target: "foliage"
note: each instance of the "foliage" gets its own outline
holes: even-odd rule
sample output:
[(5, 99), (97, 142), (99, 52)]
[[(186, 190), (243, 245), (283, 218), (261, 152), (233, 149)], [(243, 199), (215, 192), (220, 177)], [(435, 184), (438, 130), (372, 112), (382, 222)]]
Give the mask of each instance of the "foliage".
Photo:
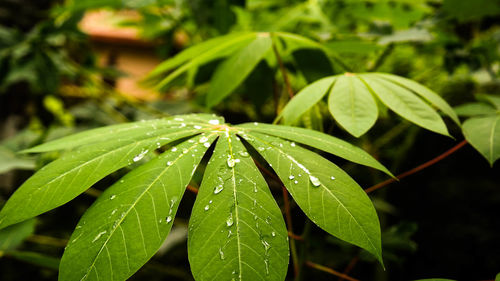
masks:
[[(296, 201), (312, 221), (336, 237), (359, 246), (376, 256), (381, 263), (380, 230), (376, 213), (367, 196), (349, 176), (334, 164), (286, 139), (327, 151), (354, 162), (366, 165), (388, 172), (385, 168), (363, 151), (334, 137), (305, 129), (259, 124), (248, 124), (232, 127), (223, 123), (223, 119), (210, 115), (188, 115), (156, 120), (104, 127), (66, 137), (29, 149), (24, 152), (42, 152), (74, 148), (35, 174), (18, 189), (0, 212), (0, 227), (5, 227), (35, 216), (68, 202), (103, 177), (120, 168), (142, 160), (150, 152), (164, 147), (166, 151), (132, 171), (105, 191), (84, 215), (75, 229), (61, 262), (60, 278), (64, 280), (90, 280), (103, 278), (123, 281), (140, 268), (158, 249), (169, 232), (184, 191), (204, 155), (211, 146), (215, 147), (205, 173), (190, 221), (189, 234), (189, 256), (195, 279), (202, 280), (216, 276), (225, 279), (235, 274), (241, 279), (283, 280), (288, 262), (287, 232), (278, 208), (250, 156), (257, 152), (265, 159), (281, 179)], [(23, 204), (31, 204), (33, 208), (25, 209)], [(263, 245), (256, 248), (251, 245)]]

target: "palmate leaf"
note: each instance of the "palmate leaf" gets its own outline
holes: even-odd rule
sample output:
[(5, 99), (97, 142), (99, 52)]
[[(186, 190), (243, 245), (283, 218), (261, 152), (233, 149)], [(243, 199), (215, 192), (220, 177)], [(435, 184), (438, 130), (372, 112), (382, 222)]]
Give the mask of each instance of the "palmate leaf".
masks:
[[(440, 116), (432, 107), (433, 106), (440, 110), (459, 125), (459, 120), (452, 108), (438, 95), (422, 85), (408, 79), (389, 74), (379, 73), (362, 73), (356, 74), (347, 73), (324, 78), (308, 86), (298, 93), (286, 106), (278, 118), (282, 118), (285, 124), (292, 124), (314, 104), (312, 103), (303, 103), (308, 97), (317, 102), (326, 94), (327, 89), (331, 87), (329, 95), (329, 109), (334, 119), (346, 130), (354, 136), (359, 137), (372, 127), (377, 116), (377, 110), (374, 104), (373, 96), (377, 97), (383, 104), (402, 117), (426, 129), (448, 136), (449, 134), (445, 124)], [(332, 79), (330, 85), (326, 84), (327, 79)]]
[[(185, 189), (202, 158), (214, 148), (205, 171), (189, 224), (188, 251), (192, 271), (196, 280), (284, 280), (287, 271), (288, 257), (287, 233), (283, 219), (262, 175), (252, 160), (253, 153), (259, 153), (268, 162), (302, 209), (311, 220), (332, 235), (363, 248), (373, 254), (381, 261), (380, 227), (374, 208), (364, 191), (340, 168), (299, 144), (304, 144), (389, 173), (384, 167), (364, 151), (338, 139), (312, 130), (264, 124), (245, 124), (233, 127), (214, 115), (188, 115), (107, 127), (80, 133), (36, 147), (27, 151), (43, 151), (72, 149), (27, 180), (14, 194), (0, 212), (1, 228), (35, 216), (65, 203), (108, 174), (145, 156), (146, 152), (169, 145), (166, 151), (134, 169), (106, 190), (83, 215), (75, 229), (65, 250), (60, 266), (60, 280), (126, 280), (153, 256), (169, 233)], [(248, 144), (254, 148), (246, 151)]]

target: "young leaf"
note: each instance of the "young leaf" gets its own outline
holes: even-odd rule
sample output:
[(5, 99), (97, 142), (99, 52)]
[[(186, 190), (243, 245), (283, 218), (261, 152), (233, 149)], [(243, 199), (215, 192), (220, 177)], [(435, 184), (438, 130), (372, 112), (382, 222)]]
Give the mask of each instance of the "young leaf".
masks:
[(362, 82), (354, 76), (343, 75), (339, 77), (332, 89), (328, 101), (329, 110), (340, 125), (355, 137), (359, 137), (368, 131), (374, 124), (378, 116), (378, 110), (377, 105), (372, 95)]
[(105, 191), (83, 216), (71, 237), (62, 259), (59, 280), (126, 280), (154, 255), (161, 245), (170, 231), (178, 207), (185, 189), (189, 182), (198, 164), (215, 137), (214, 132), (210, 135), (195, 137), (178, 145), (149, 162), (135, 169)]
[(377, 214), (369, 198), (359, 185), (342, 170), (329, 161), (314, 153), (281, 139), (256, 133), (251, 133), (243, 136), (264, 158), (272, 167), (299, 206), (313, 222), (331, 234), (345, 241), (361, 247), (374, 255), (382, 263), (381, 237)]
[(486, 158), (492, 166), (496, 160), (500, 158), (500, 114), (471, 118), (465, 121), (462, 127), (464, 135), (468, 142)]
[(217, 69), (211, 80), (211, 84), (207, 96), (207, 106), (211, 107), (218, 103), (233, 91), (238, 85), (242, 83), (245, 79), (270, 49), (272, 45), (272, 41), (269, 34), (264, 33), (261, 35), (259, 34), (252, 42), (242, 49), (234, 54), (222, 63)]
[(282, 118), (285, 124), (289, 125), (293, 123), (302, 115), (306, 112), (314, 105), (318, 102), (326, 95), (332, 84), (336, 81), (337, 77), (328, 77), (319, 80), (307, 86), (303, 89), (295, 96), (290, 101), (276, 119), (278, 120)]
[(246, 45), (258, 36), (256, 33), (243, 33), (241, 34), (214, 46), (206, 50), (201, 54), (193, 58), (169, 74), (159, 82), (156, 88), (161, 89), (165, 88), (168, 84), (181, 75), (190, 69), (196, 67), (200, 66), (200, 65), (219, 58), (227, 56), (231, 54)]
[(191, 269), (196, 280), (284, 280), (286, 274), (288, 261), (288, 252), (287, 233), (281, 213), (268, 188), (266, 183), (239, 139), (232, 134), (220, 136), (212, 158), (208, 165), (190, 218), (188, 242), (188, 251)]
[(347, 142), (326, 134), (316, 131), (296, 127), (284, 126), (279, 126), (260, 123), (246, 123), (237, 126), (251, 132), (258, 132), (275, 136), (296, 142), (301, 143), (335, 155), (350, 161), (363, 165), (377, 169), (393, 177), (393, 175), (379, 162), (363, 150)]
[(374, 94), (378, 96), (383, 103), (392, 110), (404, 118), (426, 129), (445, 135), (449, 136), (449, 134), (445, 124), (437, 112), (433, 110), (430, 106), (408, 90), (396, 84), (391, 83), (386, 80), (373, 76), (362, 75), (361, 79), (365, 81)]
[(186, 129), (182, 130), (168, 128), (155, 130), (153, 136), (143, 135), (139, 137), (121, 140), (117, 139), (88, 147), (83, 147), (77, 151), (67, 153), (62, 157), (52, 162), (40, 170), (31, 177), (14, 193), (0, 212), (0, 228), (13, 224), (38, 215), (61, 205), (76, 197), (105, 176), (123, 167), (141, 159), (149, 152), (167, 143), (196, 134), (199, 129)]

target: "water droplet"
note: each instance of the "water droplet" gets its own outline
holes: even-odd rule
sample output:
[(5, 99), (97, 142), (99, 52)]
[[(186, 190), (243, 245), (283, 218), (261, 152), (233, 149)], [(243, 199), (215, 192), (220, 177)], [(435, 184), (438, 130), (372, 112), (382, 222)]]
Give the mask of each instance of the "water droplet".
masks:
[(333, 176), (330, 177), (331, 180), (335, 180), (335, 177)]
[(188, 153), (188, 149), (184, 148), (182, 152), (184, 153), (182, 154), (184, 154)]
[(166, 219), (166, 223), (168, 223), (172, 221), (172, 217), (170, 216), (169, 215)]
[(210, 143), (206, 142), (203, 144), (206, 148), (209, 148), (210, 147)]
[(112, 200), (116, 198), (116, 195), (112, 195), (111, 197), (110, 195), (110, 200)]
[(313, 185), (313, 186), (317, 187), (321, 185), (321, 183), (318, 178), (311, 175), (309, 175), (310, 180)]
[(220, 185), (216, 186), (214, 190), (214, 194), (216, 194), (220, 193), (223, 189), (223, 185)]
[(194, 140), (191, 139), (187, 141), (190, 143), (194, 143)]
[(215, 119), (211, 120), (209, 120), (208, 123), (212, 125), (219, 125), (219, 120)]
[(239, 154), (240, 155), (243, 157), (248, 157), (249, 155), (249, 153), (245, 151), (240, 151)]
[(133, 158), (133, 161), (136, 162), (140, 160), (147, 154), (148, 150), (146, 149), (147, 150), (143, 150), (137, 155)]
[(271, 233), (272, 237), (275, 237), (276, 235), (276, 233), (274, 231)]
[(293, 148), (294, 147), (296, 146), (295, 142), (291, 142), (290, 144)]
[(227, 238), (228, 238), (232, 235), (232, 231), (230, 229), (228, 232)]
[(177, 118), (179, 117), (173, 119), (176, 121), (184, 121), (184, 119), (182, 118)]
[(296, 184), (298, 184), (298, 181), (296, 180), (293, 182)]
[(178, 127), (181, 128), (186, 127), (186, 124), (184, 123), (180, 123), (182, 124)]
[(233, 216), (231, 212), (230, 214), (226, 221), (226, 225), (229, 227), (233, 225)]
[(264, 260), (264, 261), (266, 269), (266, 275), (269, 275), (269, 262), (267, 258)]
[(228, 157), (227, 162), (228, 167), (233, 168), (236, 164), (236, 163), (235, 159), (231, 158), (229, 158)]
[(259, 151), (263, 151), (266, 149), (262, 147), (258, 147), (257, 150)]
[(258, 125), (258, 122), (256, 122), (252, 123), (256, 126)]
[(174, 147), (170, 150), (173, 152), (177, 151), (177, 147)]
[(168, 161), (167, 164), (167, 166), (171, 166), (173, 163), (170, 161)]
[(103, 235), (106, 233), (107, 233), (107, 231), (103, 231), (99, 233), (98, 233), (94, 239), (93, 239), (92, 243), (96, 241)]
[(209, 203), (210, 204), (214, 201), (210, 200)]
[(157, 147), (158, 148), (162, 147), (161, 146), (160, 142), (158, 142), (156, 143)]
[(224, 260), (225, 259), (224, 254), (222, 248), (223, 247), (219, 247), (219, 255), (221, 260)]
[(194, 128), (197, 129), (201, 129), (202, 127), (198, 125), (195, 125)]
[(210, 207), (209, 205), (206, 205), (204, 208), (205, 211), (208, 211)]
[(204, 143), (208, 141), (208, 138), (204, 136), (199, 139), (199, 143)]
[(295, 176), (291, 175), (289, 177), (290, 180), (294, 179), (294, 177)]

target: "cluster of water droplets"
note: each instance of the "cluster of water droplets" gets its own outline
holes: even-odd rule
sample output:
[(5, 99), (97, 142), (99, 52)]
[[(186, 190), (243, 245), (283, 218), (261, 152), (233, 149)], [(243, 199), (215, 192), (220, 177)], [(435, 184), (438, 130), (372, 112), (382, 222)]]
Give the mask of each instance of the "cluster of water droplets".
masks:
[(144, 158), (144, 156), (150, 151), (147, 149), (143, 149), (141, 152), (132, 159), (134, 161), (132, 162), (137, 162)]

